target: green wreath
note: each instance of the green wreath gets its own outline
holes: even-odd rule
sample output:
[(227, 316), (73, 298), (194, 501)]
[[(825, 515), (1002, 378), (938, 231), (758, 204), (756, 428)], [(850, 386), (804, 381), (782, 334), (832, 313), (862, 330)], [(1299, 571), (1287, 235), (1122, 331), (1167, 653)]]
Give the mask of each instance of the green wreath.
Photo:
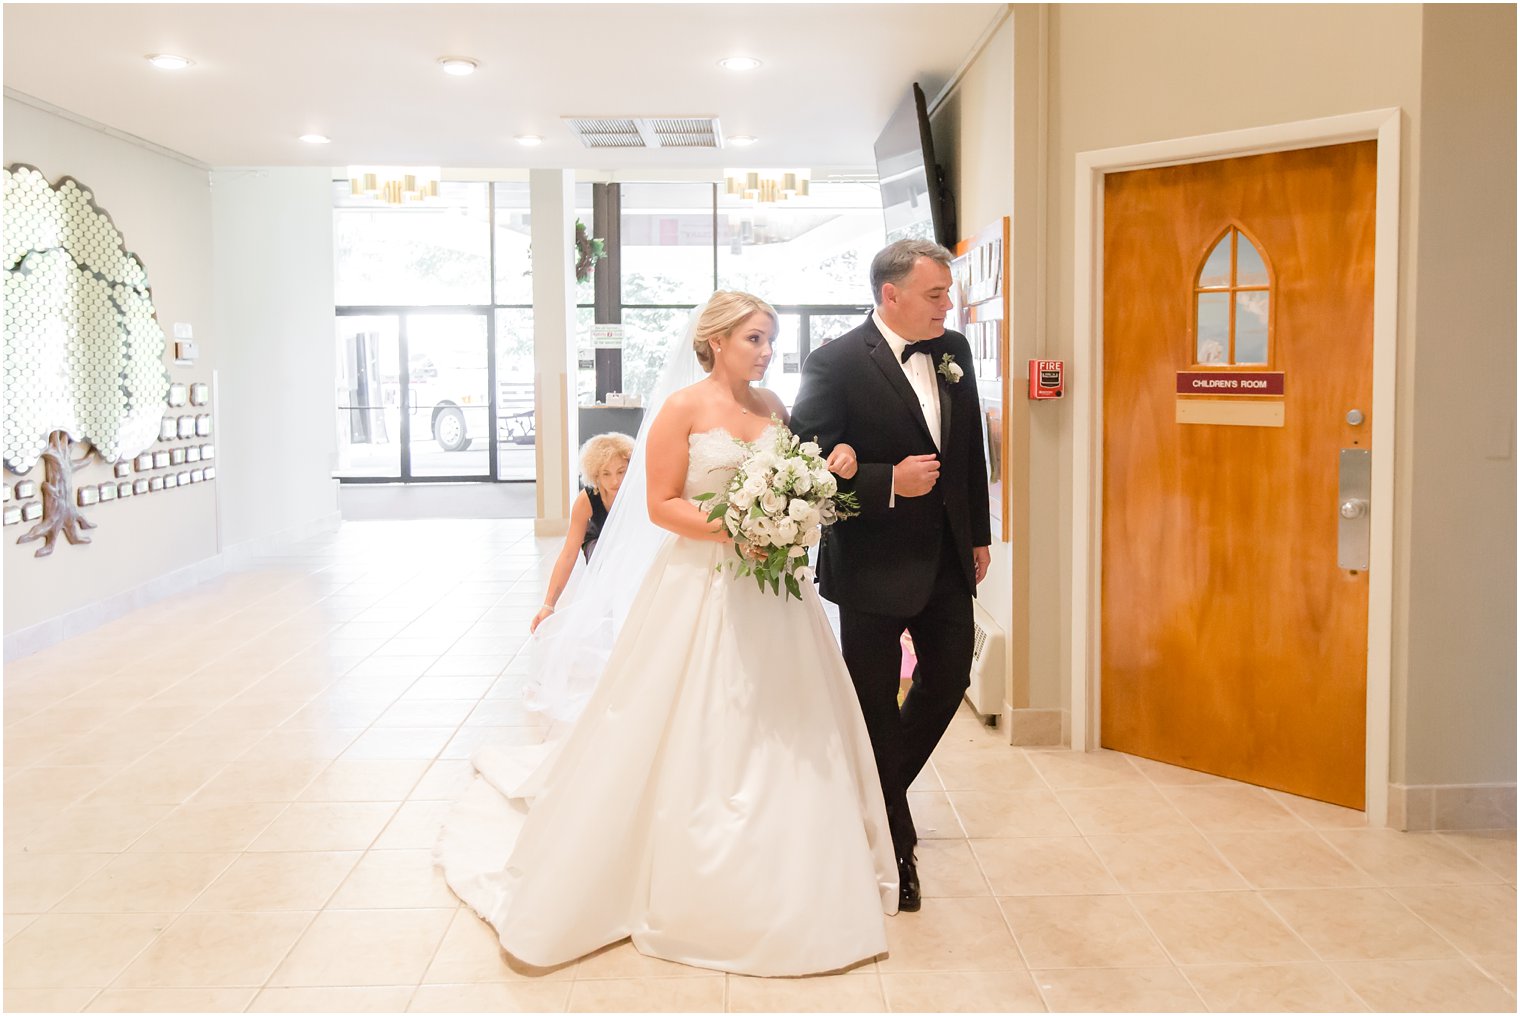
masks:
[(576, 281), (581, 284), (590, 281), (596, 261), (606, 257), (605, 243), (603, 239), (590, 237), (587, 228), (578, 218), (575, 223), (575, 246), (576, 258), (574, 266)]

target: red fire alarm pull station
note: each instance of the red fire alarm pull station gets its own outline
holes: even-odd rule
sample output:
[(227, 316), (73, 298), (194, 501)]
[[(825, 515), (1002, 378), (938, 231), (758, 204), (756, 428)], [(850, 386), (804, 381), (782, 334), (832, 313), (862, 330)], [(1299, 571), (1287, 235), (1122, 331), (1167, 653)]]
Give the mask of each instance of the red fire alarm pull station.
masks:
[(1056, 399), (1064, 396), (1064, 361), (1056, 360), (1029, 360), (1028, 365), (1029, 387), (1029, 398), (1033, 400)]

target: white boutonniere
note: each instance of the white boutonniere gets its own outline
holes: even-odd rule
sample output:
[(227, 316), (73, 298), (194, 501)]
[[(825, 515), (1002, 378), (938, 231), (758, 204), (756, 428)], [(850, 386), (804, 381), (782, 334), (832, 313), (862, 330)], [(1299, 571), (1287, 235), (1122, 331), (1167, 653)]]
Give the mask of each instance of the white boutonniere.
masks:
[(936, 370), (949, 383), (958, 383), (965, 374), (955, 361), (952, 354), (944, 353)]

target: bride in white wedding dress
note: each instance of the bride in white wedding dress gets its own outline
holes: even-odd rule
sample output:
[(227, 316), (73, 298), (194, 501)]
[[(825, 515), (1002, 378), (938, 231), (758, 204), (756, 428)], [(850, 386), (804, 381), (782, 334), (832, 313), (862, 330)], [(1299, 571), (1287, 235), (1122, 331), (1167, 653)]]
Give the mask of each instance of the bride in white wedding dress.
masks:
[[(837, 970), (886, 952), (884, 915), (897, 912), (897, 869), (871, 746), (845, 666), (813, 585), (804, 582), (802, 602), (784, 599), (716, 568), (734, 554), (727, 536), (690, 499), (723, 488), (746, 454), (738, 443), (762, 437), (786, 411), (773, 393), (753, 386), (770, 362), (778, 319), (768, 304), (748, 294), (719, 292), (700, 313), (691, 345), (709, 376), (669, 396), (642, 439), (649, 520), (666, 532), (627, 607), (609, 655), (575, 722), (551, 747), (482, 749), (473, 760), (480, 774), (444, 824), (436, 855), (453, 890), (495, 928), (505, 951), (530, 966), (556, 966), (628, 937), (646, 955), (735, 973), (785, 976)], [(847, 477), (854, 471), (853, 453), (843, 445), (830, 458), (830, 468)], [(629, 499), (626, 481), (613, 517)]]

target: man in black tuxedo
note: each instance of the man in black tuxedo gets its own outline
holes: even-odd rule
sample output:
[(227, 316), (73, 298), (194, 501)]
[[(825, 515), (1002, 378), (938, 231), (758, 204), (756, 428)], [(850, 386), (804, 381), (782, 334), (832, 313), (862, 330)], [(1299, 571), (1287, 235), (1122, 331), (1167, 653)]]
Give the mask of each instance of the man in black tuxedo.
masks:
[[(875, 256), (869, 274), (877, 307), (862, 325), (817, 349), (806, 360), (790, 426), (803, 440), (816, 439), (827, 455), (841, 442), (854, 448), (859, 467), (851, 481), (840, 484), (860, 498), (860, 514), (826, 529), (819, 553), (820, 594), (839, 605), (842, 649), (872, 741), (900, 871), (900, 910), (917, 911), (921, 903), (913, 850), (917, 839), (905, 794), (948, 726), (969, 683), (974, 637), (972, 598), (990, 563), (988, 488), (979, 403), (969, 344), (963, 335), (944, 330), (951, 280), (949, 251), (928, 241), (900, 240)], [(910, 690), (899, 709), (900, 637), (905, 628), (912, 635), (918, 661)]]

